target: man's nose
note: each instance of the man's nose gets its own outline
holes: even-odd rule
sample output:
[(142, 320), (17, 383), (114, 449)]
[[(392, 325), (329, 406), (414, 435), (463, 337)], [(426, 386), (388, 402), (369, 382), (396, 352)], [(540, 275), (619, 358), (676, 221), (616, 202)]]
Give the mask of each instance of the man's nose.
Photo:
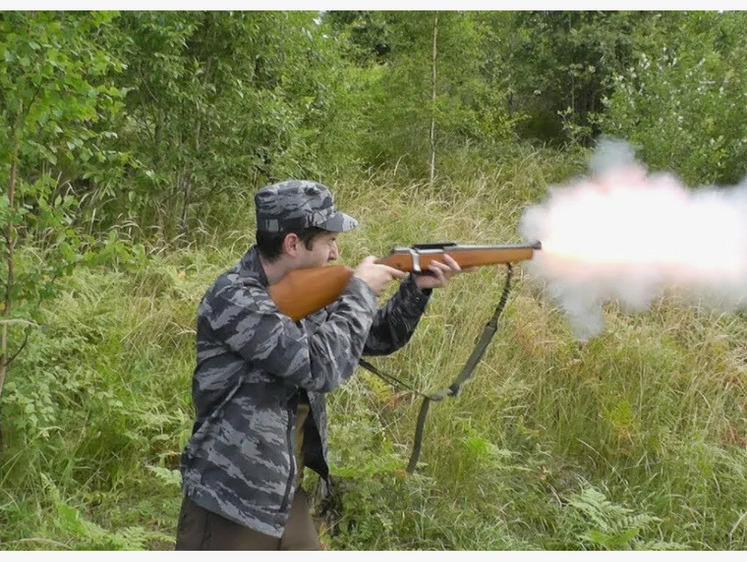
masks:
[(329, 256), (328, 261), (333, 261), (339, 258), (339, 252), (336, 243), (333, 243), (330, 252)]

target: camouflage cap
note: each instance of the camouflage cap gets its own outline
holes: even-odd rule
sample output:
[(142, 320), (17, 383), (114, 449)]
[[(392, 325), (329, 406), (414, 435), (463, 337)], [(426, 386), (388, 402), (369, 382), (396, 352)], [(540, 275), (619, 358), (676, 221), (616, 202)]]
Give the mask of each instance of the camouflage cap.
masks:
[(357, 226), (357, 220), (339, 211), (334, 204), (333, 196), (327, 187), (319, 183), (303, 180), (289, 180), (264, 187), (255, 194), (257, 229), (269, 232), (281, 232), (316, 227), (335, 232), (349, 231)]

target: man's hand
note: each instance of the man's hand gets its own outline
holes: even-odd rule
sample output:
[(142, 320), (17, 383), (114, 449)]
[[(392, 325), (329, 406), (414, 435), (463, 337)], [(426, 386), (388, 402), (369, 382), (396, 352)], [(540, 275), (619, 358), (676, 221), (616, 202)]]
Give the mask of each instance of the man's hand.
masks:
[(458, 273), (469, 273), (475, 271), (476, 267), (462, 269), (456, 261), (448, 254), (444, 254), (444, 263), (437, 261), (432, 261), (429, 265), (428, 270), (428, 274), (415, 275), (415, 283), (421, 289), (431, 289), (444, 287), (452, 276)]
[(369, 256), (362, 261), (357, 267), (354, 273), (354, 276), (364, 281), (369, 285), (376, 295), (379, 295), (386, 285), (396, 278), (401, 279), (406, 277), (407, 273), (385, 265), (375, 263), (376, 258), (373, 256)]

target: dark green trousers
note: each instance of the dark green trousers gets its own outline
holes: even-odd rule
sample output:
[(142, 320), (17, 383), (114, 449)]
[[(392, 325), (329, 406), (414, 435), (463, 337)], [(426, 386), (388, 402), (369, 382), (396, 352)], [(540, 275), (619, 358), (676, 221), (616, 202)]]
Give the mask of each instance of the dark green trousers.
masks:
[(185, 497), (182, 504), (178, 524), (176, 550), (321, 550), (319, 537), (311, 515), (308, 494), (302, 489), (298, 489), (295, 494), (286, 526), (282, 537), (278, 538), (264, 534), (233, 522), (219, 515), (204, 509)]

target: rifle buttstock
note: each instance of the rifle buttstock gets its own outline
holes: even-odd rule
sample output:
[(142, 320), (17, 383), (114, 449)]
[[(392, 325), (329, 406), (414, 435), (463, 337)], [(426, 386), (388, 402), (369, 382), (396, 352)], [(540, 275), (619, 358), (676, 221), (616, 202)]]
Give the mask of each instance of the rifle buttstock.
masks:
[(281, 311), (295, 321), (297, 321), (337, 300), (352, 276), (353, 272), (351, 268), (341, 265), (314, 268), (300, 269), (289, 272), (279, 282), (269, 286), (269, 295)]

